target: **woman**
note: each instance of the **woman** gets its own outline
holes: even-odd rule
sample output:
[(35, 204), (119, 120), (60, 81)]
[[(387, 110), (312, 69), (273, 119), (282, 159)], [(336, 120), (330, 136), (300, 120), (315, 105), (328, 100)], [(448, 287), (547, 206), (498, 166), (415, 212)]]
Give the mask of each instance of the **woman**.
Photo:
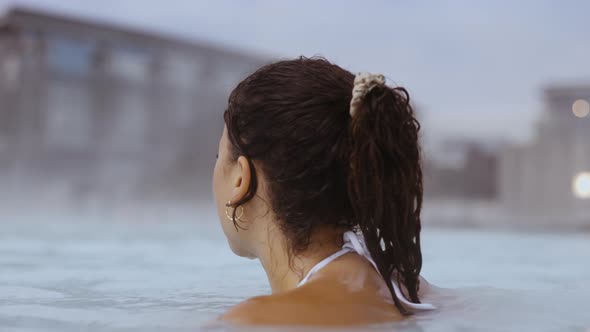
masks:
[(249, 325), (352, 325), (396, 321), (416, 311), (432, 309), (431, 305), (418, 303), (426, 285), (419, 275), (422, 263), (420, 244), (420, 214), (422, 199), (422, 178), (418, 132), (420, 127), (415, 117), (405, 88), (388, 88), (382, 75), (360, 74), (356, 76), (322, 58), (303, 58), (277, 62), (261, 68), (240, 83), (230, 95), (228, 107), (224, 114), (225, 124), (214, 172), (213, 189), (223, 230), (234, 253), (240, 256), (259, 259), (265, 269), (273, 294), (247, 300), (230, 310), (222, 318), (233, 323)]

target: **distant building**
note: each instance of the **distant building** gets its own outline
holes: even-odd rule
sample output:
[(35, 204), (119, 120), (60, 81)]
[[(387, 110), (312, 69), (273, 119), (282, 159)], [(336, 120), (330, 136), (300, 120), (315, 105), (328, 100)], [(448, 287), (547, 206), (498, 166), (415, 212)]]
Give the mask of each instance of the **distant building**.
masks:
[(22, 191), (26, 187), (38, 191), (55, 192), (81, 199), (98, 195), (96, 199), (114, 200), (152, 196), (176, 197), (180, 195), (210, 195), (210, 176), (222, 127), (222, 114), (229, 92), (239, 80), (267, 60), (209, 45), (184, 41), (94, 22), (89, 22), (32, 10), (14, 9), (0, 19), (0, 190)]
[(590, 86), (557, 86), (545, 89), (545, 110), (538, 124), (535, 137), (529, 144), (508, 148), (502, 153), (500, 165), (500, 195), (503, 205), (510, 214), (533, 223), (559, 223), (577, 225), (581, 222), (590, 225), (590, 114), (590, 104)]
[(499, 147), (494, 144), (487, 144), (465, 139), (455, 139), (446, 141), (441, 144), (427, 156), (424, 165), (424, 197), (429, 200), (488, 201), (496, 200), (498, 195), (497, 188), (498, 177), (497, 170), (497, 156)]

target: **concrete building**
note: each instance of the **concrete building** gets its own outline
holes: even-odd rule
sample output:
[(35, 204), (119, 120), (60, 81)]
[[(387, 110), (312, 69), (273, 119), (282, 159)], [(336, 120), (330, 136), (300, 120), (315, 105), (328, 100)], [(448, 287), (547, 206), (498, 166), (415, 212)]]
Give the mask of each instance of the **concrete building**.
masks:
[(497, 156), (502, 144), (498, 142), (481, 142), (465, 139), (450, 139), (442, 142), (427, 155), (424, 164), (424, 197), (430, 201), (442, 200), (471, 201), (496, 201), (498, 196), (497, 189), (498, 176), (497, 167)]
[(13, 9), (0, 18), (0, 190), (12, 197), (32, 194), (49, 197), (64, 196), (83, 201), (87, 198), (103, 201), (109, 200), (146, 199), (157, 197), (169, 199), (209, 197), (211, 185), (209, 180), (222, 127), (222, 115), (229, 93), (238, 81), (265, 62), (265, 58), (248, 55), (203, 43), (189, 42), (102, 23), (84, 21), (29, 9)]
[(500, 195), (502, 203), (508, 213), (513, 216), (517, 222), (554, 225), (561, 223), (568, 226), (590, 226), (590, 115), (589, 117), (590, 86), (556, 86), (545, 89), (545, 110), (538, 122), (534, 139), (529, 144), (508, 148), (502, 154), (500, 160)]

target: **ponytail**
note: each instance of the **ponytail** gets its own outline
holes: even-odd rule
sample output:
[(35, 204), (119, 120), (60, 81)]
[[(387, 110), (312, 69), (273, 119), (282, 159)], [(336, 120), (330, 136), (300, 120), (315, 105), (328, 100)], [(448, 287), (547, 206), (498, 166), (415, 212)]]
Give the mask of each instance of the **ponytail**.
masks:
[(390, 88), (379, 82), (369, 86), (359, 97), (356, 79), (351, 109), (350, 146), (350, 169), (347, 182), (348, 194), (357, 224), (362, 233), (369, 252), (376, 264), (379, 272), (385, 281), (397, 308), (404, 314), (409, 314), (396, 295), (392, 283), (394, 277), (411, 302), (418, 303), (419, 277), (422, 265), (422, 258), (420, 244), (420, 232), (421, 228), (420, 215), (423, 194), (419, 136), (420, 125), (409, 102), (409, 96), (406, 90), (400, 87)]

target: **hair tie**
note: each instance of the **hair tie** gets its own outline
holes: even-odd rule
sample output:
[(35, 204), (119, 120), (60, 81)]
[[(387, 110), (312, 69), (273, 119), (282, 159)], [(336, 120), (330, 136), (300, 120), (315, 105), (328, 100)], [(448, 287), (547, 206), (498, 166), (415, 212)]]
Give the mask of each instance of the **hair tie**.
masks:
[(352, 97), (350, 105), (350, 115), (353, 116), (362, 101), (363, 97), (375, 87), (378, 86), (385, 86), (385, 77), (381, 74), (372, 74), (364, 72), (356, 74), (354, 81), (354, 86), (352, 92)]

